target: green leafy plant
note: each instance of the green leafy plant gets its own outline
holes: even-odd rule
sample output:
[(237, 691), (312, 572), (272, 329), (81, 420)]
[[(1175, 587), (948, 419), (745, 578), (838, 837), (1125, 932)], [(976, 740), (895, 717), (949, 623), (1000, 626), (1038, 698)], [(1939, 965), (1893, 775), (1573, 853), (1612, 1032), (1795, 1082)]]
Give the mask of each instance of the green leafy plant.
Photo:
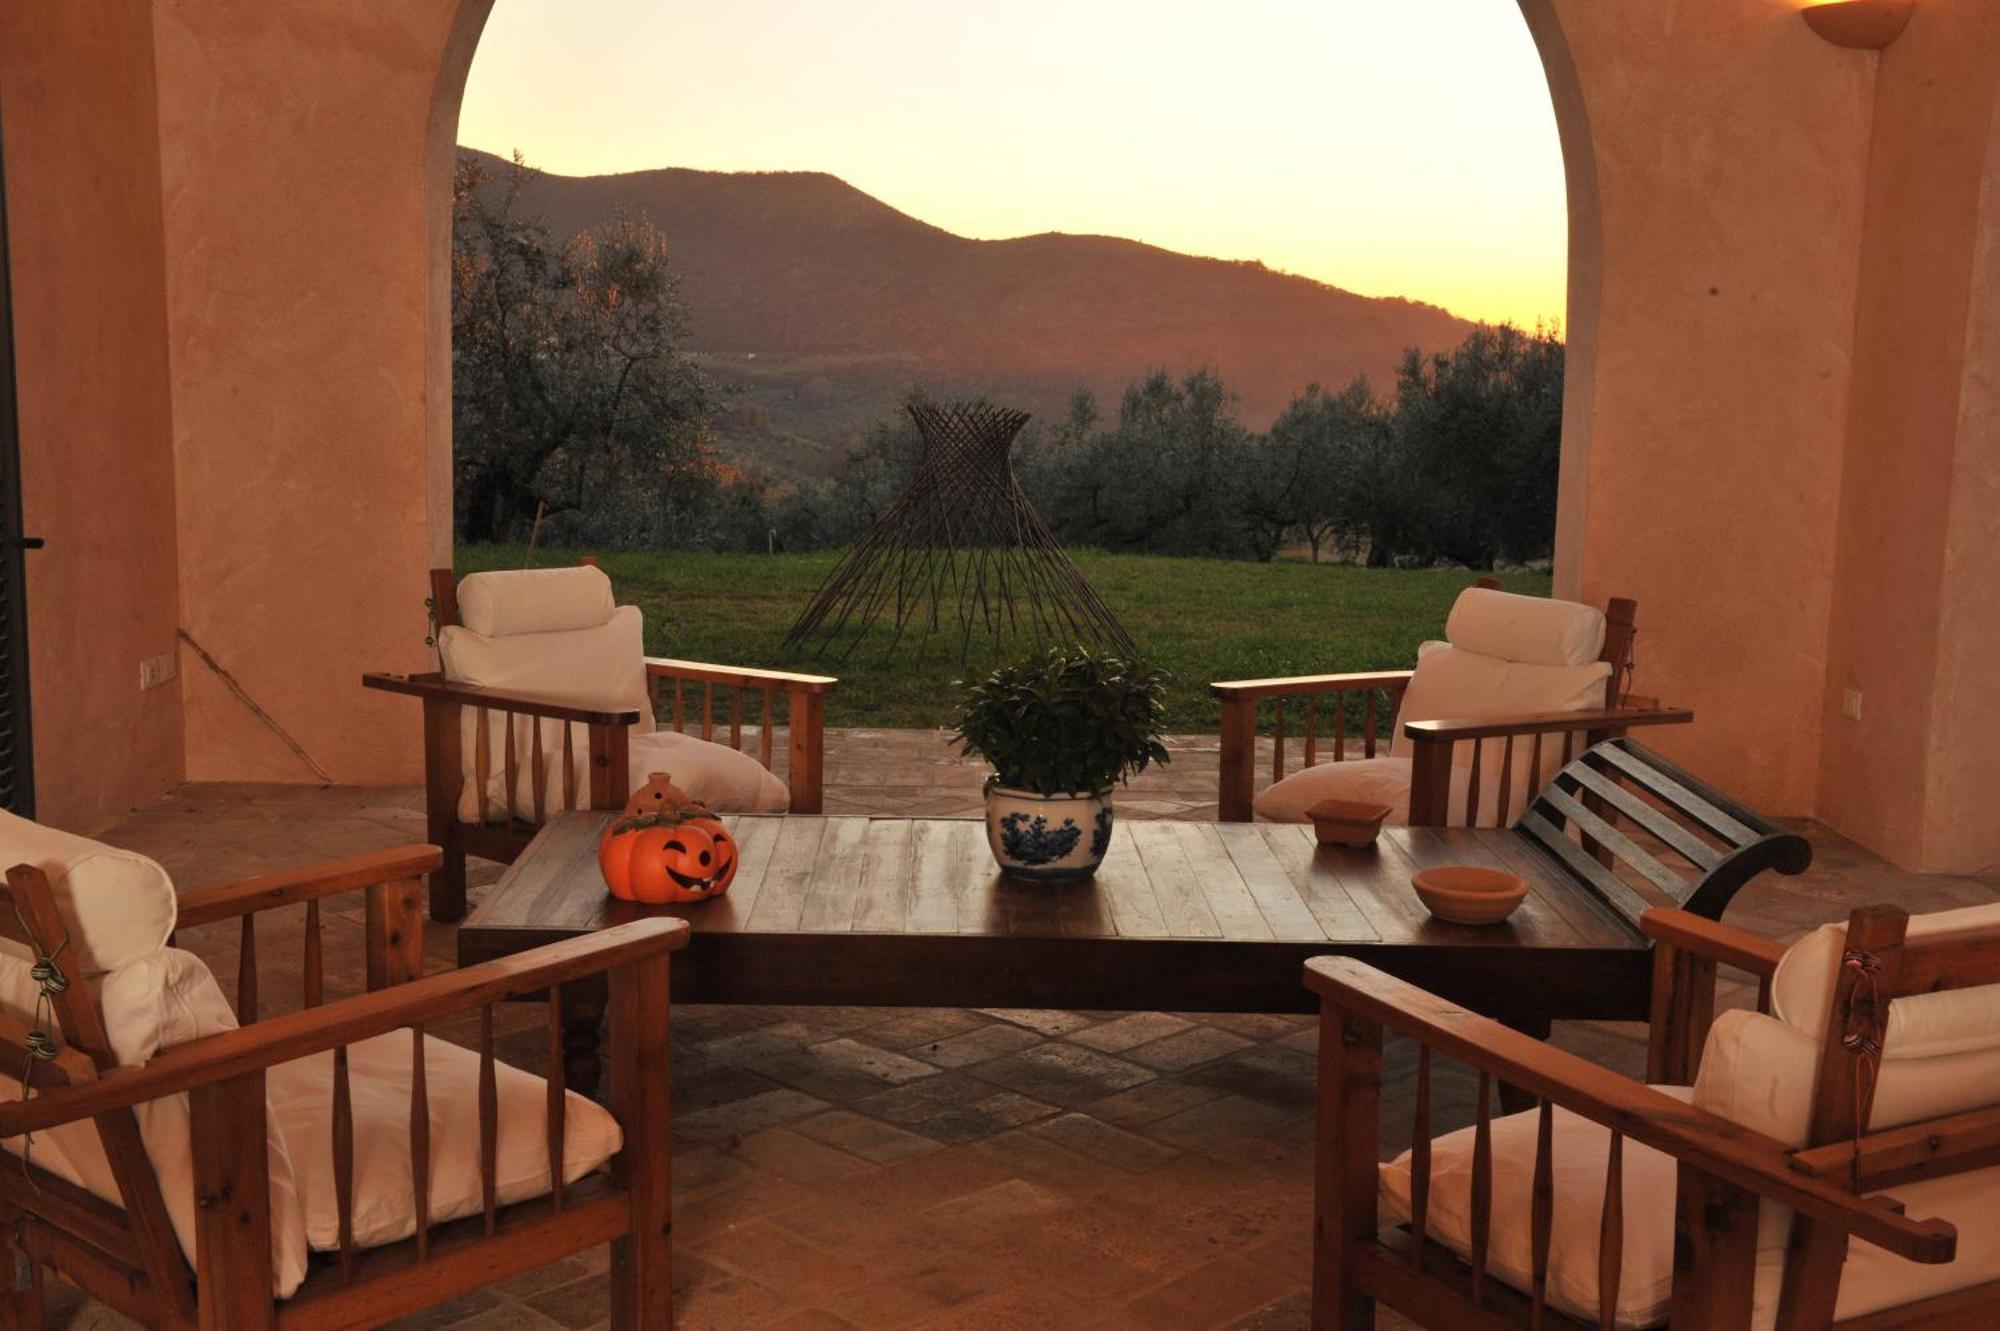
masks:
[(963, 753), (991, 762), (999, 785), (1044, 796), (1099, 792), (1143, 771), (1150, 763), (1166, 764), (1170, 757), (1160, 738), (1166, 688), (1166, 676), (1142, 663), (1078, 648), (1056, 649), (1003, 666), (964, 687), (964, 707), (954, 735)]

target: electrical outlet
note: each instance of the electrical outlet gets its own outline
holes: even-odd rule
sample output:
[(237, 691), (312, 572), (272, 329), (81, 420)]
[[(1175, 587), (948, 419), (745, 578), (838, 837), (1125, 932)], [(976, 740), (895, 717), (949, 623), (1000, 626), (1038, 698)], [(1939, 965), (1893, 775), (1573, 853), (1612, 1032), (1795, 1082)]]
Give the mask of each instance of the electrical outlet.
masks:
[(1844, 689), (1842, 697), (1841, 710), (1848, 719), (1858, 722), (1862, 719), (1863, 703), (1863, 694), (1859, 688), (1849, 686)]
[(175, 678), (176, 670), (175, 658), (171, 652), (143, 659), (139, 667), (139, 680), (142, 691), (160, 686)]

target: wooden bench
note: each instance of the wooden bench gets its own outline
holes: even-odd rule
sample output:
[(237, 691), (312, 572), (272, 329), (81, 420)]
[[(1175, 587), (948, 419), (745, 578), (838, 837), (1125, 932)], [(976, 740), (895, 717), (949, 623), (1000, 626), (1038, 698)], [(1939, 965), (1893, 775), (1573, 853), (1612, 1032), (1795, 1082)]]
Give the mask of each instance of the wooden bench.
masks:
[[(1613, 740), (1585, 752), (1559, 774), (1519, 828), (1385, 828), (1373, 848), (1317, 847), (1309, 826), (1123, 820), (1095, 880), (1055, 886), (1010, 880), (997, 871), (980, 820), (741, 816), (726, 820), (739, 840), (742, 866), (728, 895), (692, 906), (640, 908), (607, 896), (594, 854), (609, 813), (567, 814), (542, 830), (459, 930), (461, 963), (488, 960), (656, 913), (688, 919), (694, 937), (673, 971), (677, 1001), (761, 1004), (938, 1006), (1195, 1011), (1310, 1011), (1299, 968), (1309, 956), (1350, 955), (1533, 1033), (1556, 1019), (1638, 1019), (1649, 1012), (1650, 955), (1637, 916), (1648, 905), (1672, 905), (1717, 918), (1735, 890), (1763, 867), (1796, 874), (1810, 862), (1809, 846), (1628, 740)], [(1529, 880), (1530, 898), (1506, 924), (1476, 929), (1431, 918), (1407, 885), (1417, 868), (1450, 863), (1499, 864)], [(578, 1000), (568, 1005), (572, 1085), (595, 1077), (595, 1013)]]

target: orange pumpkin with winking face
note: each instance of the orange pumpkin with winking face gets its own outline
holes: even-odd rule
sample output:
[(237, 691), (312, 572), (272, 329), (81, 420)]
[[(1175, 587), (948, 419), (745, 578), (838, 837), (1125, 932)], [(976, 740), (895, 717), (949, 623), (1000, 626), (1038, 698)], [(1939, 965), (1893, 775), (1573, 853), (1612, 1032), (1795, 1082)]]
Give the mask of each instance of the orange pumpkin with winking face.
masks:
[(694, 903), (726, 892), (738, 866), (737, 844), (719, 819), (701, 804), (661, 802), (641, 812), (629, 812), (613, 823), (600, 842), (598, 858), (607, 887), (615, 898), (645, 904)]

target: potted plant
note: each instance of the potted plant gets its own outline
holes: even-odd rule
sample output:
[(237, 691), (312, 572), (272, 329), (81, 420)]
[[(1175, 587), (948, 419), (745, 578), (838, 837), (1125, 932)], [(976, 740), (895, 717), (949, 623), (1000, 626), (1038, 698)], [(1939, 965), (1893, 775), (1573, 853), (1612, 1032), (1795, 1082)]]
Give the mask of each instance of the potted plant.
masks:
[(1141, 663), (1077, 648), (1053, 650), (999, 668), (965, 689), (964, 708), (955, 735), (964, 754), (985, 758), (995, 768), (985, 785), (989, 844), (1003, 871), (1029, 880), (1061, 880), (1087, 877), (1095, 871), (1109, 846), (1112, 825), (1111, 788), (1155, 763), (1170, 761), (1159, 734), (1164, 708), (1165, 676)]

